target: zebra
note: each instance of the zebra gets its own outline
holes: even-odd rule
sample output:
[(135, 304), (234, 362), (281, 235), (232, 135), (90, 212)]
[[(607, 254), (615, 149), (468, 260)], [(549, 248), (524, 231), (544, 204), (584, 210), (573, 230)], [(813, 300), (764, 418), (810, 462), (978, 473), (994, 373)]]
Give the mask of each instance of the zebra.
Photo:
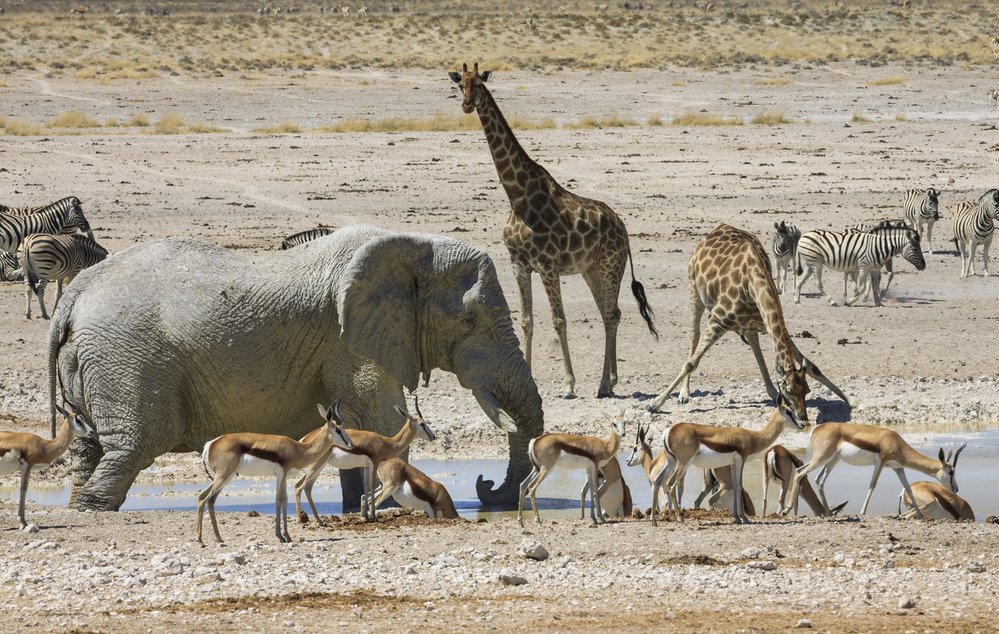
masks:
[[(912, 230), (919, 232), (926, 237), (929, 255), (933, 255), (932, 244), (932, 232), (934, 223), (940, 219), (939, 210), (939, 191), (933, 188), (927, 188), (926, 190), (912, 189), (906, 191), (903, 206), (903, 215), (906, 222)], [(927, 226), (925, 234), (921, 230), (923, 225)]]
[(974, 256), (978, 245), (983, 244), (983, 276), (989, 276), (988, 263), (989, 251), (994, 231), (994, 220), (999, 219), (999, 189), (990, 189), (975, 202), (965, 201), (958, 204), (953, 210), (953, 232), (962, 260), (962, 268), (961, 277), (975, 276)]
[(26, 236), (35, 233), (55, 233), (72, 234), (82, 230), (88, 238), (93, 239), (93, 233), (87, 220), (83, 213), (81, 201), (73, 195), (46, 205), (34, 207), (15, 208), (0, 204), (0, 249), (14, 255), (19, 244)]
[(0, 282), (18, 282), (24, 280), (22, 269), (20, 268), (16, 257), (4, 251), (0, 251)]
[[(889, 220), (883, 220), (876, 223), (862, 223), (850, 226), (846, 228), (845, 233), (859, 233), (882, 232), (888, 230), (906, 230), (911, 229), (907, 222), (903, 219), (893, 219)], [(884, 286), (881, 290), (882, 295), (887, 291), (894, 277), (893, 266), (893, 260), (890, 258), (884, 262), (884, 268), (888, 275), (887, 279)], [(855, 293), (859, 290), (857, 275), (853, 272), (844, 273), (844, 295), (846, 295), (847, 283), (849, 279), (853, 280)], [(865, 291), (864, 299), (866, 300), (870, 291), (869, 286)]]
[(44, 302), (44, 290), (48, 281), (58, 281), (57, 293), (53, 311), (61, 298), (64, 277), (67, 284), (73, 280), (80, 271), (105, 259), (108, 254), (107, 250), (91, 239), (81, 234), (65, 235), (33, 234), (24, 240), (20, 261), (26, 284), (26, 318), (31, 320), (31, 296), (33, 292), (37, 297), (43, 319), (49, 319)]
[(795, 303), (800, 305), (800, 293), (805, 281), (814, 270), (819, 291), (835, 306), (835, 300), (826, 293), (822, 285), (821, 273), (824, 266), (836, 271), (856, 272), (858, 276), (858, 285), (854, 296), (846, 301), (846, 305), (850, 305), (859, 299), (870, 277), (875, 306), (881, 306), (880, 271), (885, 261), (900, 254), (918, 270), (925, 270), (925, 261), (922, 256), (919, 234), (907, 228), (901, 229), (879, 226), (877, 231), (868, 232), (842, 233), (821, 230), (808, 232), (801, 236), (795, 256), (797, 277)]
[(335, 229), (330, 227), (321, 226), (294, 234), (285, 238), (281, 244), (281, 249), (286, 250), (291, 248), (333, 233)]
[(772, 250), (776, 263), (776, 277), (778, 292), (782, 295), (785, 291), (787, 272), (793, 263), (795, 249), (801, 234), (800, 230), (793, 225), (789, 225), (782, 221), (778, 223), (774, 222), (775, 233), (772, 244)]

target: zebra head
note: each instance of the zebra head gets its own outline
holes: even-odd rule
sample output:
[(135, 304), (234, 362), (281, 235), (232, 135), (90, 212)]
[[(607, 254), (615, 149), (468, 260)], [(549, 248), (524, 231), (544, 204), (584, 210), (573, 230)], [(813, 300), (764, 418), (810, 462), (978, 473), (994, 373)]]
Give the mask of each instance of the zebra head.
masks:
[(924, 216), (929, 215), (936, 221), (940, 219), (939, 210), (939, 191), (934, 188), (928, 188), (926, 191), (926, 199), (924, 203), (924, 210), (931, 213), (929, 214), (924, 214)]
[(81, 201), (76, 196), (69, 198), (69, 208), (66, 220), (66, 225), (70, 225), (75, 224), (79, 229), (87, 234), (92, 240), (93, 234), (90, 225), (83, 213)]
[(778, 362), (776, 367), (779, 378), (777, 382), (778, 396), (777, 400), (778, 406), (792, 425), (800, 428), (808, 423), (806, 403), (806, 397), (810, 390), (807, 383), (805, 369), (792, 366), (791, 370), (787, 370)]
[(482, 94), (486, 92), (484, 85), (490, 77), (492, 71), (486, 70), (480, 74), (478, 68), (478, 62), (473, 64), (473, 69), (469, 71), (467, 64), (463, 64), (463, 69), (460, 73), (455, 71), (449, 73), (451, 80), (459, 86), (463, 93), (462, 109), (464, 113), (468, 114), (473, 112), (480, 103)]
[(903, 258), (913, 265), (919, 271), (925, 270), (926, 262), (922, 255), (922, 251), (920, 241), (920, 236), (918, 232), (910, 230), (907, 233), (907, 241), (901, 254)]
[(776, 233), (773, 243), (773, 251), (776, 256), (781, 257), (789, 254), (793, 251), (795, 244), (794, 236), (797, 232), (793, 225), (789, 226), (783, 220), (779, 223), (774, 223)]

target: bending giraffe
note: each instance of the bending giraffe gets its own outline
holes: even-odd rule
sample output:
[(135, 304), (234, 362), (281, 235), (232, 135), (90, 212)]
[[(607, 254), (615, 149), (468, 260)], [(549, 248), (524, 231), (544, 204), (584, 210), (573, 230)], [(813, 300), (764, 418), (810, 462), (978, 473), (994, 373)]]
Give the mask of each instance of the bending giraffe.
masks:
[[(753, 234), (721, 223), (697, 245), (688, 264), (690, 309), (691, 313), (690, 356), (675, 380), (647, 407), (651, 411), (657, 411), (682, 381), (679, 397), (681, 404), (690, 400), (690, 377), (709, 348), (727, 332), (734, 331), (752, 348), (770, 398), (776, 401), (778, 393), (772, 381), (760, 347), (759, 332), (770, 334), (776, 354), (776, 370), (780, 379), (786, 383), (795, 408), (804, 419), (804, 398), (808, 391), (805, 374), (812, 376), (852, 407), (855, 403), (821, 373), (817, 367), (800, 353), (792, 342), (784, 320), (779, 295), (772, 279), (770, 261), (760, 241)], [(707, 326), (702, 336), (699, 323), (706, 308), (710, 310)]]
[[(450, 77), (463, 91), (462, 109), (466, 113), (477, 111), (501, 181), (510, 200), (511, 210), (503, 231), (503, 239), (509, 251), (519, 289), (526, 361), (530, 367), (533, 330), (532, 273), (538, 273), (546, 290), (553, 316), (553, 323), (559, 338), (564, 362), (564, 397), (574, 397), (575, 381), (567, 338), (566, 320), (560, 291), (560, 276), (580, 273), (592, 292), (601, 315), (605, 331), (605, 355), (598, 398), (611, 396), (618, 379), (616, 339), (621, 312), (618, 305), (620, 285), (631, 256), (627, 230), (621, 218), (605, 203), (575, 195), (558, 184), (545, 169), (530, 158), (521, 146), (485, 85), (492, 71), (479, 74), (477, 62), (470, 71), (465, 64), (462, 72), (450, 72)], [(644, 288), (635, 278), (633, 260), (631, 264), (632, 290), (650, 332), (658, 338)]]

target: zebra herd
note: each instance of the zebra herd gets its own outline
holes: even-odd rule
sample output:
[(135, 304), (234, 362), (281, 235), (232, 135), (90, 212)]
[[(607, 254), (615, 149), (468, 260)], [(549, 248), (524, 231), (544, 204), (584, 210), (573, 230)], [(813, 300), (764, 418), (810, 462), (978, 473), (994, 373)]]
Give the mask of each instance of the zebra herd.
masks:
[(17, 208), (0, 205), (0, 281), (24, 281), (26, 285), (26, 318), (31, 319), (31, 296), (36, 295), (43, 319), (49, 319), (44, 302), (44, 290), (48, 281), (58, 282), (56, 305), (61, 296), (64, 279), (68, 284), (81, 270), (105, 259), (108, 252), (95, 241), (90, 225), (83, 213), (81, 202), (76, 196), (70, 196), (44, 206)]
[[(934, 223), (939, 219), (939, 192), (933, 188), (908, 190), (905, 195), (902, 219), (885, 220), (873, 225), (857, 225), (842, 231), (814, 230), (802, 234), (799, 229), (783, 221), (776, 224), (771, 249), (776, 262), (776, 280), (779, 293), (785, 292), (788, 267), (793, 271), (795, 303), (800, 303), (801, 289), (808, 277), (814, 273), (819, 291), (835, 306), (835, 300), (823, 289), (822, 278), (823, 267), (844, 273), (844, 295), (846, 306), (859, 300), (862, 294), (873, 294), (875, 306), (881, 306), (881, 297), (893, 278), (892, 258), (900, 255), (920, 271), (927, 266), (922, 254), (921, 237), (925, 231), (927, 247), (932, 256), (932, 232)], [(974, 255), (979, 245), (983, 246), (983, 275), (988, 276), (989, 250), (999, 212), (999, 189), (991, 189), (974, 201), (963, 201), (953, 208), (953, 236), (962, 259), (961, 277), (975, 276)], [(884, 289), (880, 287), (881, 268), (889, 273)], [(847, 288), (849, 278), (854, 278), (854, 293), (850, 297)]]

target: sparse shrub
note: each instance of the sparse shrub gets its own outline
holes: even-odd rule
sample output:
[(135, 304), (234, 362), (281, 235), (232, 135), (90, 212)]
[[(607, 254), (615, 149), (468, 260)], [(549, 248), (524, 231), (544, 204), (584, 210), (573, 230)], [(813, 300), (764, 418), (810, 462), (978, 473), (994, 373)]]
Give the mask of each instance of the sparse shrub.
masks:
[(149, 125), (149, 121), (147, 115), (139, 113), (135, 115), (128, 121), (127, 125), (131, 127), (145, 127)]
[(780, 125), (793, 123), (793, 120), (786, 117), (784, 111), (768, 111), (755, 114), (751, 121), (753, 124), (764, 125)]
[(168, 112), (154, 125), (153, 134), (196, 134), (226, 132), (228, 130), (214, 126), (210, 124), (201, 122), (188, 124), (184, 121), (182, 116), (176, 112)]
[(626, 127), (639, 125), (637, 121), (629, 117), (624, 116), (618, 113), (612, 113), (614, 114), (601, 116), (591, 115), (587, 115), (575, 122), (568, 122), (562, 127), (569, 129), (602, 128), (612, 127)]
[(80, 111), (70, 110), (59, 114), (50, 122), (49, 126), (53, 128), (87, 128), (100, 127), (99, 123)]
[(850, 122), (862, 124), (872, 123), (872, 119), (860, 112), (854, 112)]
[(763, 78), (760, 79), (755, 82), (757, 85), (768, 86), (783, 86), (792, 83), (791, 79), (786, 77)]
[(896, 122), (908, 122), (909, 120), (906, 114), (902, 113), (900, 113), (895, 115), (894, 120)]
[(660, 113), (655, 113), (649, 117), (645, 123), (649, 126), (656, 127), (664, 125), (663, 115)]
[(6, 120), (3, 130), (5, 135), (14, 136), (41, 136), (45, 134), (46, 130), (36, 125), (15, 119)]
[(897, 76), (891, 76), (875, 79), (867, 82), (867, 85), (872, 87), (876, 86), (897, 85), (906, 83), (903, 77), (895, 75)]
[(269, 134), (297, 134), (302, 132), (301, 127), (297, 123), (286, 120), (276, 125), (258, 128), (254, 129), (254, 132)]
[(692, 112), (675, 115), (672, 120), (672, 125), (683, 126), (727, 126), (742, 125), (742, 119), (736, 116), (723, 116), (710, 113)]

